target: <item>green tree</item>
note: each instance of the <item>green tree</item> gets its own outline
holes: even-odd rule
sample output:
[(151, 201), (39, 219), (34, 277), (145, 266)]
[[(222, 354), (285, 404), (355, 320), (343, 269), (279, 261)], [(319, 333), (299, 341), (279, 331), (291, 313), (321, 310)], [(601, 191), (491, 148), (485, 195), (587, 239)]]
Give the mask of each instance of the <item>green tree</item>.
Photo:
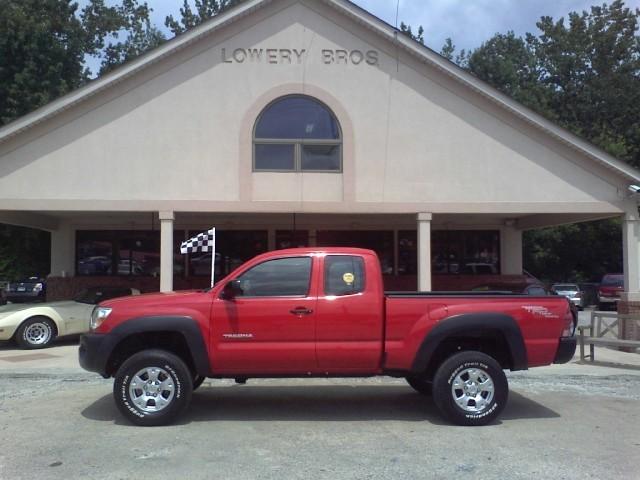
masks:
[(85, 67), (87, 57), (103, 58), (100, 74), (123, 62), (128, 60), (161, 43), (164, 39), (163, 34), (149, 24), (149, 8), (136, 0), (124, 0), (120, 3), (107, 6), (104, 0), (90, 0), (83, 10), (78, 12), (78, 5), (71, 0), (0, 0), (0, 126), (28, 113), (79, 87), (90, 79), (93, 73)]
[(640, 11), (627, 8), (622, 0), (617, 0), (609, 5), (595, 6), (588, 12), (573, 12), (568, 15), (568, 23), (562, 18), (555, 22), (551, 17), (542, 17), (537, 25), (541, 32), (538, 36), (526, 35), (529, 48), (536, 57), (541, 71), (541, 84), (545, 87), (549, 100), (549, 106), (559, 124), (582, 136), (621, 159), (640, 168), (640, 38), (637, 34)]
[(454, 53), (456, 48), (454, 44), (453, 43), (451, 38), (446, 38), (445, 42), (442, 48), (441, 47), (440, 55), (441, 55), (451, 61), (455, 60), (454, 59)]
[(12, 281), (31, 276), (46, 276), (50, 270), (50, 234), (47, 232), (31, 229), (0, 224), (0, 280), (7, 280)]
[(195, 12), (192, 8), (188, 0), (184, 0), (183, 5), (180, 9), (180, 21), (176, 20), (172, 15), (167, 16), (165, 20), (165, 26), (169, 28), (174, 35), (179, 35), (228, 9), (243, 2), (245, 0), (195, 0)]
[(554, 111), (550, 108), (547, 89), (541, 82), (544, 74), (536, 56), (522, 38), (515, 36), (514, 32), (510, 31), (505, 34), (496, 34), (469, 55), (465, 66), (467, 70), (490, 84), (499, 90), (531, 108), (551, 118), (555, 118)]
[(400, 32), (403, 34), (424, 45), (425, 44), (424, 35), (424, 29), (421, 25), (419, 26), (416, 34), (413, 33), (411, 26), (401, 22), (400, 27)]
[(31, 111), (80, 86), (87, 77), (83, 65), (86, 50), (86, 34), (81, 21), (76, 15), (77, 4), (61, 0), (0, 0), (0, 74), (0, 126)]
[(595, 222), (590, 222), (568, 225), (525, 232), (523, 239), (524, 256), (523, 261), (526, 269), (541, 279), (550, 282), (561, 281), (598, 282), (605, 273), (622, 272), (621, 225), (620, 218)]
[(83, 10), (81, 17), (88, 36), (87, 52), (102, 59), (99, 76), (132, 59), (158, 46), (166, 41), (164, 34), (158, 29), (150, 24), (150, 16), (151, 10), (146, 3), (139, 4), (137, 0), (122, 0), (122, 3), (109, 6), (105, 5), (104, 0), (91, 0), (90, 4)]

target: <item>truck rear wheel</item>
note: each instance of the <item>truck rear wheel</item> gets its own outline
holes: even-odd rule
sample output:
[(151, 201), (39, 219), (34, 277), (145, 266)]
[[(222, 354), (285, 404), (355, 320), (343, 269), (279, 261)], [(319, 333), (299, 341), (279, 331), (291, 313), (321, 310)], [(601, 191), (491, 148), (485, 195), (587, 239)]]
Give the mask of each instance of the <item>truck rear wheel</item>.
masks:
[(435, 374), (433, 385), (433, 395), (435, 404), (444, 416), (456, 424), (467, 426), (485, 425), (496, 419), (506, 404), (508, 397), (508, 383), (505, 375), (501, 367), (495, 359), (483, 353), (475, 351), (467, 351), (455, 354), (444, 361)]
[(171, 423), (189, 404), (193, 388), (191, 373), (185, 363), (178, 357), (172, 353), (161, 350), (146, 350), (133, 355), (122, 364), (115, 376), (114, 389), (114, 396), (116, 404), (121, 413), (132, 423), (143, 426), (151, 426), (164, 425)]

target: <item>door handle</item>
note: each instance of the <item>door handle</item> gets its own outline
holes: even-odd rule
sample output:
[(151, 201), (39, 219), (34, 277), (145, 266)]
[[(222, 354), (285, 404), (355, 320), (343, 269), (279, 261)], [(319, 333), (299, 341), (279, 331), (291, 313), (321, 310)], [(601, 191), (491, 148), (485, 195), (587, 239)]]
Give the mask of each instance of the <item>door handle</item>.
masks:
[(312, 314), (313, 310), (312, 309), (308, 309), (304, 307), (298, 307), (289, 311), (291, 314), (299, 316)]

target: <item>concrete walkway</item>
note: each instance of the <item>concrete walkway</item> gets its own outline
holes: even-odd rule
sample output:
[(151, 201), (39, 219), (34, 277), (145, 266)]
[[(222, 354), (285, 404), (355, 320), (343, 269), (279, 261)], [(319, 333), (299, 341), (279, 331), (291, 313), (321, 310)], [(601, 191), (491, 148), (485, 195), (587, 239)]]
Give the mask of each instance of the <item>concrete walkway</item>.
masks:
[[(94, 375), (81, 369), (78, 362), (78, 348), (77, 339), (58, 341), (54, 347), (41, 350), (20, 350), (12, 344), (0, 344), (0, 372), (47, 373), (45, 374), (59, 373), (63, 374)], [(533, 369), (530, 371), (538, 375), (640, 375), (640, 354), (622, 352), (604, 347), (595, 347), (595, 354), (596, 362), (580, 362), (578, 350), (571, 363), (560, 365), (553, 365)]]

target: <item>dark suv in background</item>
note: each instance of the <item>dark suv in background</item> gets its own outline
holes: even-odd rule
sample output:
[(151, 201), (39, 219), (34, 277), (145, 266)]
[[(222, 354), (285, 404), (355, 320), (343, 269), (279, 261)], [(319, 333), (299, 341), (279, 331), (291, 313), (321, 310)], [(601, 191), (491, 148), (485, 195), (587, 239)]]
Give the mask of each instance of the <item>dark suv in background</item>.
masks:
[(605, 274), (602, 279), (598, 291), (598, 304), (600, 310), (616, 309), (621, 294), (624, 290), (624, 275), (620, 273), (616, 274)]

